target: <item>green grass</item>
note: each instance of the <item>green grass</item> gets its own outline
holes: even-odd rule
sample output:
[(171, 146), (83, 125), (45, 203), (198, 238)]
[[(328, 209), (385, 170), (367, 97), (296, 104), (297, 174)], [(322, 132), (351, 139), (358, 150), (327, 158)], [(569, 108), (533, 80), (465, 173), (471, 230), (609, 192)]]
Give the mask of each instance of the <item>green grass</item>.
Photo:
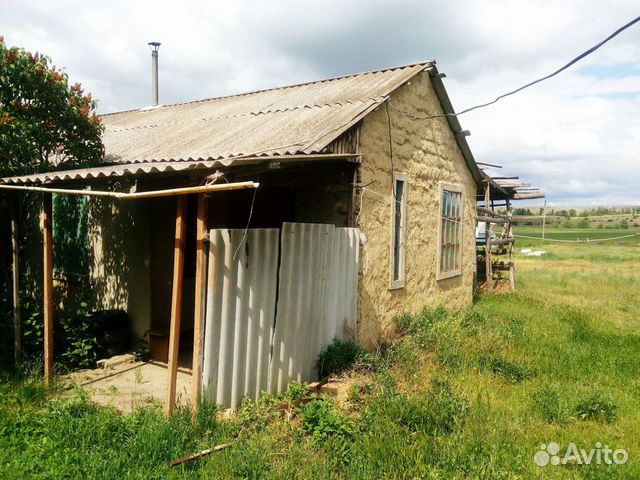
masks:
[[(150, 406), (125, 417), (114, 410), (93, 405), (82, 393), (46, 395), (40, 383), (30, 376), (0, 378), (0, 478), (372, 478), (429, 478), (440, 479), (484, 478), (640, 479), (640, 305), (637, 293), (640, 280), (640, 241), (596, 244), (544, 244), (547, 257), (517, 257), (518, 292), (483, 296), (467, 311), (437, 309), (398, 318), (394, 336), (376, 353), (359, 357), (345, 404), (324, 398), (304, 405), (290, 417), (282, 417), (278, 406), (305, 395), (307, 389), (295, 384), (287, 395), (245, 403), (235, 416), (223, 420), (212, 407), (203, 410), (195, 427), (191, 425), (189, 413), (181, 410), (169, 420)], [(539, 467), (532, 461), (541, 444), (557, 442), (565, 449), (570, 441), (589, 451), (598, 442), (630, 452), (627, 465), (570, 465)], [(169, 461), (229, 441), (231, 448), (172, 470)]]

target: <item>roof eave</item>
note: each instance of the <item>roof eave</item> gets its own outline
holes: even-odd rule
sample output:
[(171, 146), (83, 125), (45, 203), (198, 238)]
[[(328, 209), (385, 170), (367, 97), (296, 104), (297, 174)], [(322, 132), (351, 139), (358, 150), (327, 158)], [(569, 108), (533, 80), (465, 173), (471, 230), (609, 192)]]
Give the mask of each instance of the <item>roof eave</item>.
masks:
[(478, 166), (464, 135), (460, 135), (463, 131), (447, 92), (442, 81), (442, 76), (440, 75), (436, 66), (432, 63), (427, 70), (429, 73), (432, 85), (438, 98), (439, 102), (444, 113), (447, 114), (446, 119), (454, 135), (457, 144), (460, 149), (466, 164), (474, 179), (479, 189), (484, 187), (486, 180)]

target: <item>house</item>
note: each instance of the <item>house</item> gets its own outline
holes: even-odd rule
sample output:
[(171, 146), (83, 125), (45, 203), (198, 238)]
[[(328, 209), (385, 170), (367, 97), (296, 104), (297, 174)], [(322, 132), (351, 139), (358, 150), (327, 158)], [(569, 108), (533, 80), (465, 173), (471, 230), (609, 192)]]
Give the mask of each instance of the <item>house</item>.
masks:
[[(310, 380), (315, 374), (314, 362), (321, 347), (334, 336), (349, 337), (368, 348), (374, 346), (393, 316), (441, 304), (457, 308), (471, 304), (476, 270), (476, 196), (490, 180), (476, 164), (465, 137), (450, 102), (434, 61), (243, 94), (103, 115), (105, 154), (104, 165), (92, 168), (1, 179), (3, 186), (35, 190), (29, 196), (56, 194), (51, 214), (45, 201), (45, 241), (48, 221), (53, 221), (53, 264), (56, 304), (62, 308), (86, 297), (93, 309), (125, 309), (136, 338), (150, 332), (152, 353), (174, 365), (179, 351), (194, 346), (194, 375), (201, 375), (209, 399), (234, 407), (243, 396), (282, 390), (291, 379)], [(41, 272), (41, 240), (25, 239), (27, 272)], [(78, 213), (67, 226), (55, 222), (66, 210)]]

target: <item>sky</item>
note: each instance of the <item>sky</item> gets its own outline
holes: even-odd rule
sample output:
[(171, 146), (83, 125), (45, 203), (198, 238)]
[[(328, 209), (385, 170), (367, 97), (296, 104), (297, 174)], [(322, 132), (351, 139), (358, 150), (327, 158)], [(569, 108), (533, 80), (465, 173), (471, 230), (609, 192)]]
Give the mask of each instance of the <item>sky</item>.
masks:
[[(637, 0), (508, 0), (415, 0), (231, 1), (69, 1), (1, 0), (0, 33), (8, 44), (47, 54), (56, 66), (64, 68), (72, 82), (79, 82), (99, 100), (99, 113), (139, 108), (150, 104), (150, 41), (160, 41), (160, 103), (165, 104), (220, 96), (433, 59), (446, 75), (445, 85), (456, 110), (482, 103), (551, 72), (640, 14)], [(516, 176), (545, 190), (548, 205), (640, 205), (640, 23), (625, 32), (564, 73), (490, 107), (461, 115), (459, 121), (472, 134), (467, 139), (477, 161), (503, 165), (493, 173)]]

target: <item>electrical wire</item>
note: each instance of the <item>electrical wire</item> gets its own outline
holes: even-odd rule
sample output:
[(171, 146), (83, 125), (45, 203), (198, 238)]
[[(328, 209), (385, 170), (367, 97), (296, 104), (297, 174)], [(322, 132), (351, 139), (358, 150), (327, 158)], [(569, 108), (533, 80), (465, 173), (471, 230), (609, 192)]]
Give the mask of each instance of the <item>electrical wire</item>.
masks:
[[(241, 247), (244, 243), (246, 239), (253, 214), (256, 195), (258, 189), (256, 187), (253, 192), (252, 200), (251, 204), (248, 218), (246, 226), (244, 230), (243, 236), (236, 249), (233, 256), (233, 261), (235, 261), (238, 253)], [(257, 180), (259, 183), (259, 176)]]
[[(515, 94), (555, 76), (566, 70), (595, 51), (627, 29), (639, 22), (640, 22), (640, 15), (626, 24), (619, 28), (603, 40), (577, 56), (567, 63), (555, 71), (545, 76), (528, 83), (516, 89), (500, 95), (491, 101), (470, 107), (458, 112), (426, 116), (416, 116), (408, 112), (405, 112), (392, 105), (392, 107), (416, 120), (425, 120), (448, 117), (459, 116), (472, 111), (492, 105), (504, 98)], [(391, 103), (388, 100), (387, 104)]]

